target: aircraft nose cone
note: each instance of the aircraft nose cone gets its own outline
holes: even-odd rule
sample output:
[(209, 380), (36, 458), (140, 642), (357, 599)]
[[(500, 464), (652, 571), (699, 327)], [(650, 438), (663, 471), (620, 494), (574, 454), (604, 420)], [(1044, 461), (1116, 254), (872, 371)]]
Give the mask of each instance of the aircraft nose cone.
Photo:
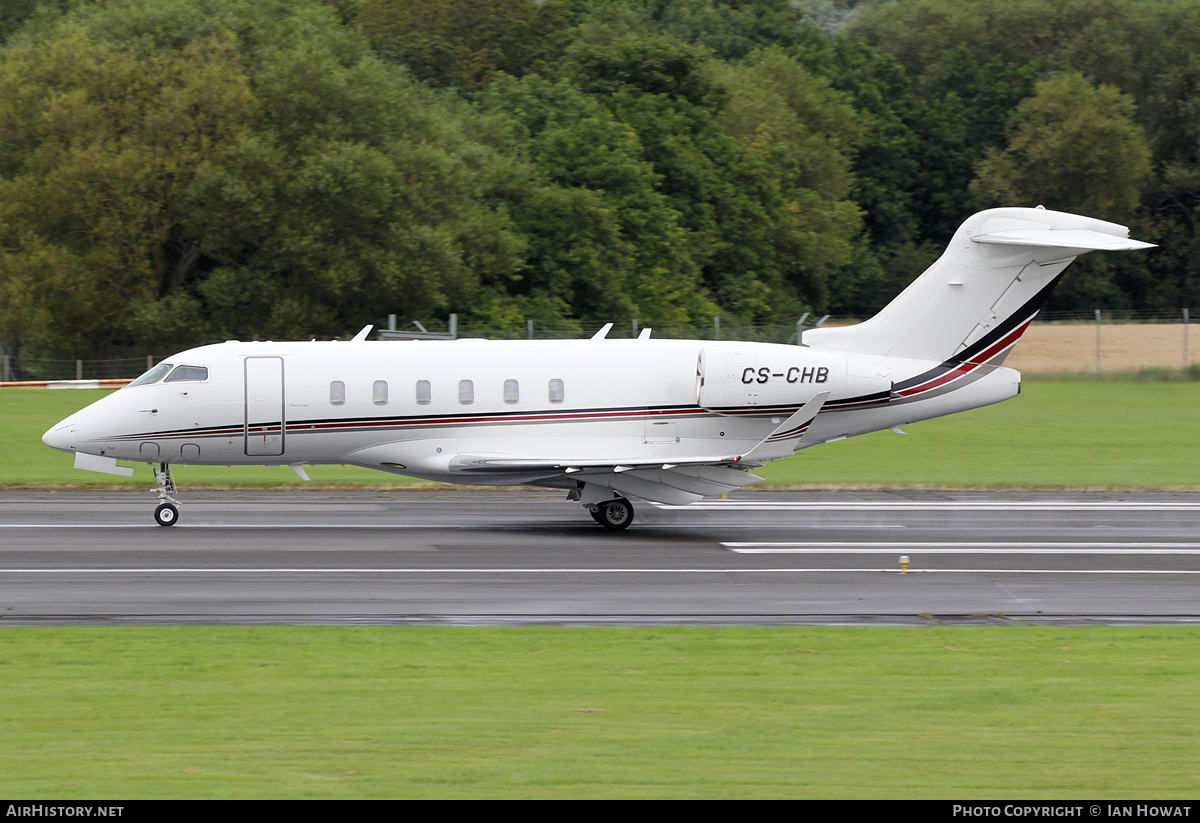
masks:
[(43, 435), (42, 440), (44, 444), (56, 449), (66, 451), (75, 451), (76, 425), (65, 421), (51, 428)]

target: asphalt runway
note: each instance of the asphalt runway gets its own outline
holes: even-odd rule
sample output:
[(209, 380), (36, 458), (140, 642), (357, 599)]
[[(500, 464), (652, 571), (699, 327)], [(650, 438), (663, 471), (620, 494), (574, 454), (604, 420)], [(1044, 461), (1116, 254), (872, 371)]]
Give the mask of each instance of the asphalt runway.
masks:
[(1200, 623), (1200, 494), (1131, 494), (884, 492), (743, 492), (682, 508), (638, 503), (635, 525), (621, 533), (606, 532), (558, 493), (525, 491), (366, 492), (190, 492), (183, 490), (180, 524), (167, 529), (153, 524), (154, 494), (143, 492), (0, 492), (0, 625), (145, 624), (747, 625), (912, 625), (1001, 623), (1096, 624)]

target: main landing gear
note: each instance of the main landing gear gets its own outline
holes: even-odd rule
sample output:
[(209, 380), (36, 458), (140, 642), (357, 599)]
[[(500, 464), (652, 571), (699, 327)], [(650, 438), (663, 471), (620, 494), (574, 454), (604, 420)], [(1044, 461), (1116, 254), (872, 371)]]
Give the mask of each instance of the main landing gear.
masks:
[(634, 518), (634, 509), (629, 500), (621, 497), (616, 497), (601, 502), (589, 508), (589, 512), (594, 520), (607, 529), (616, 531), (625, 529), (631, 524)]
[(615, 494), (611, 489), (589, 483), (577, 482), (575, 486), (568, 491), (567, 500), (579, 502), (586, 508), (592, 518), (604, 528), (615, 531), (627, 528), (634, 520), (634, 509), (630, 501)]
[(157, 524), (161, 526), (172, 526), (177, 522), (179, 501), (175, 497), (177, 489), (170, 473), (169, 464), (163, 463), (157, 468), (150, 464), (156, 478), (156, 491), (161, 503), (155, 510), (154, 517)]

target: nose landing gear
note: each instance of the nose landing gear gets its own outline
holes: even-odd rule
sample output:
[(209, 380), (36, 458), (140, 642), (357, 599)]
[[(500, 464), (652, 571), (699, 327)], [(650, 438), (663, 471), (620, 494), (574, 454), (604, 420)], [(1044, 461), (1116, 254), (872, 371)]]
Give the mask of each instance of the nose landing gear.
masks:
[(154, 512), (154, 518), (157, 524), (164, 527), (173, 525), (177, 522), (179, 501), (175, 498), (176, 486), (170, 473), (169, 464), (163, 463), (157, 468), (150, 464), (156, 479), (156, 492), (161, 502)]

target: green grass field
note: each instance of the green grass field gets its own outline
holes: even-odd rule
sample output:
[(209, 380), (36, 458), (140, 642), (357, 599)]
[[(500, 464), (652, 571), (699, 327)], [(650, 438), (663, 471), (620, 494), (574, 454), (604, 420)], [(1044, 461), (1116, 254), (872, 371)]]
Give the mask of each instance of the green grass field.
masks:
[[(1195, 797), (1200, 756), (1200, 628), (937, 627), (921, 628), (492, 628), (368, 627), (4, 628), (0, 610), (0, 795), (33, 799), (126, 798), (770, 798), (1159, 799)], [(909, 438), (883, 433), (818, 447), (760, 470), (771, 483), (784, 485), (1200, 489), (1197, 436), (1200, 383), (1030, 382), (1020, 398), (997, 406), (909, 427)], [(0, 484), (10, 487), (145, 487), (151, 481), (144, 466), (131, 482), (74, 470), (69, 457), (39, 443), (45, 428), (98, 396), (94, 391), (0, 391)], [(301, 485), (289, 470), (195, 468), (176, 473), (184, 488)], [(396, 478), (364, 470), (318, 467), (309, 472), (321, 484), (396, 485)]]
[[(906, 427), (907, 437), (884, 432), (815, 447), (788, 459), (772, 463), (757, 472), (771, 485), (786, 486), (1001, 488), (1200, 489), (1200, 382), (1063, 382), (1028, 380), (1020, 397), (997, 405)], [(100, 391), (0, 390), (0, 486), (40, 488), (142, 488), (152, 481), (148, 468), (137, 463), (135, 478), (127, 479), (73, 470), (70, 456), (49, 449), (40, 442), (41, 434), (57, 421), (102, 395)], [(226, 467), (178, 467), (174, 473), (182, 489), (304, 486), (288, 468)], [(387, 488), (404, 488), (405, 478), (353, 467), (317, 466), (308, 471), (317, 486), (346, 484)]]
[(419, 628), (371, 627), (127, 628), (0, 630), (0, 796), (27, 798), (341, 798), (418, 797), (661, 798), (1193, 798), (1196, 793), (1200, 732), (1200, 628), (1061, 629), (1025, 627), (884, 629), (820, 628), (703, 629)]
[(766, 465), (759, 473), (771, 484), (839, 484), (858, 486), (976, 488), (1200, 489), (1200, 383), (1062, 382), (1032, 380), (1025, 382), (1020, 396), (1000, 404), (903, 427), (909, 437), (883, 432), (811, 448), (793, 458)]

